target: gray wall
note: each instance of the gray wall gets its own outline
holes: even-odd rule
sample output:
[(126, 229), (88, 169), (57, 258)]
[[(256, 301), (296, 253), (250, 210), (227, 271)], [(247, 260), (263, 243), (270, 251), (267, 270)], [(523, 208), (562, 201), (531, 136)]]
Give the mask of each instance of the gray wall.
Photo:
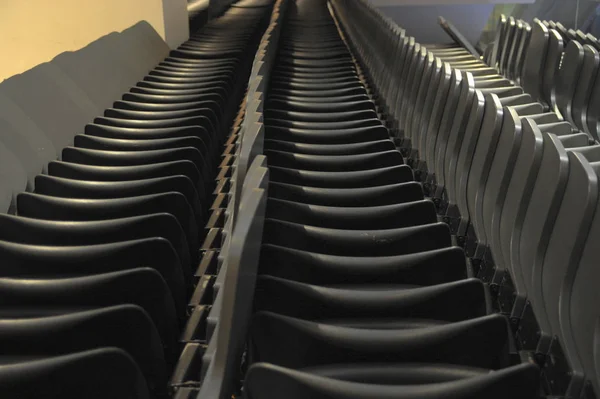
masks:
[(393, 19), (397, 24), (405, 29), (409, 35), (414, 36), (420, 43), (449, 43), (451, 40), (438, 24), (437, 21), (438, 16), (442, 16), (454, 24), (467, 39), (473, 44), (477, 43), (480, 34), (487, 22), (489, 16), (494, 6), (493, 4), (483, 4), (481, 5), (436, 5), (414, 6), (383, 6), (379, 7), (382, 12)]

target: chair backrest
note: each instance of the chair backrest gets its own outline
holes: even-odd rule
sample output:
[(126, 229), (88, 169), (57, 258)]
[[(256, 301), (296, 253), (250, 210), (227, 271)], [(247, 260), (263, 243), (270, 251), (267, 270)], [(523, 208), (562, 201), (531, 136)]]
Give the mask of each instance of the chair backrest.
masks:
[[(598, 178), (589, 161), (593, 159), (598, 159), (600, 154), (600, 146), (587, 146), (580, 148), (573, 148), (568, 151), (569, 163), (569, 173), (565, 191), (543, 263), (534, 265), (534, 283), (532, 297), (534, 301), (542, 301), (545, 312), (536, 313), (537, 320), (546, 319), (540, 323), (546, 324), (551, 328), (547, 333), (558, 337), (564, 354), (568, 361), (569, 369), (580, 372), (582, 368), (570, 331), (568, 311), (570, 311), (568, 304), (573, 293), (573, 282), (586, 240), (600, 199)], [(583, 356), (591, 357), (590, 351)]]
[(588, 40), (587, 35), (582, 31), (578, 29), (578, 30), (575, 31), (576, 39), (578, 41), (583, 45), (587, 44)]
[(407, 49), (410, 38), (402, 34), (398, 39), (398, 49), (395, 55), (394, 61), (392, 65), (390, 73), (391, 77), (391, 89), (389, 93), (388, 105), (388, 109), (391, 116), (396, 117), (394, 105), (398, 95), (402, 79), (402, 70)]
[(566, 47), (564, 54), (564, 60), (556, 81), (556, 105), (564, 119), (574, 124), (572, 113), (573, 107), (573, 100), (584, 59), (584, 47), (577, 41), (571, 41)]
[(526, 55), (527, 50), (530, 42), (532, 29), (528, 23), (524, 23), (524, 28), (522, 33), (521, 38), (517, 52), (516, 60), (515, 64), (514, 79), (516, 80), (517, 84), (522, 85), (521, 79), (523, 72), (523, 67)]
[(443, 132), (444, 127), (448, 124), (448, 116), (449, 110), (456, 106), (457, 98), (460, 88), (460, 83), (464, 77), (460, 71), (452, 68), (449, 75), (445, 73), (442, 77), (442, 82), (436, 95), (435, 104), (432, 113), (432, 122), (429, 127), (425, 152), (425, 158), (430, 172), (435, 173), (435, 160), (437, 146), (440, 139), (439, 135)]
[(442, 126), (442, 122), (447, 120), (444, 117), (446, 108), (451, 106), (450, 102), (455, 101), (453, 97), (457, 91), (462, 79), (462, 74), (458, 70), (451, 68), (448, 63), (444, 63), (444, 67), (442, 73), (441, 80), (436, 93), (431, 113), (430, 122), (427, 131), (426, 136), (423, 141), (424, 151), (422, 157), (427, 163), (429, 171), (434, 171), (435, 159), (435, 151), (437, 139)]
[(475, 94), (474, 82), (471, 74), (465, 71), (459, 87), (459, 95), (451, 125), (446, 142), (445, 149), (440, 146), (439, 161), (440, 165), (438, 183), (442, 185), (446, 188), (447, 196), (455, 201), (456, 197), (454, 182), (456, 178), (455, 171), (460, 150), (471, 114), (473, 101)]
[(522, 133), (522, 119), (512, 107), (505, 107), (503, 123), (496, 150), (490, 169), (488, 180), (484, 191), (482, 209), (482, 220), (488, 242), (492, 252), (495, 263), (499, 268), (507, 267), (502, 252), (500, 230), (503, 208), (521, 145)]
[(422, 77), (424, 68), (425, 60), (427, 57), (427, 49), (419, 44), (415, 44), (415, 50), (409, 71), (408, 82), (407, 86), (405, 87), (407, 91), (400, 112), (400, 121), (406, 137), (410, 139), (411, 135), (409, 131), (409, 120), (415, 103)]
[[(472, 87), (467, 94), (461, 91), (461, 99), (457, 108), (456, 117), (452, 126), (443, 162), (443, 175), (448, 197), (453, 199), (456, 198), (456, 186), (458, 177), (457, 172), (457, 166), (461, 148), (465, 137), (466, 127), (469, 121), (470, 113), (470, 106), (466, 111), (462, 111), (463, 104), (472, 104), (472, 97), (474, 90)], [(531, 96), (524, 94), (520, 94), (501, 98), (501, 102), (515, 106), (527, 103), (531, 101)], [(482, 93), (488, 91), (493, 92), (493, 89), (482, 89)], [(463, 117), (458, 117), (463, 114)]]
[[(526, 116), (533, 118), (543, 119), (547, 115), (542, 113), (542, 106), (538, 103), (528, 103), (524, 104), (519, 102), (531, 98), (527, 95), (501, 98), (500, 103), (504, 108), (501, 128), (496, 126), (495, 130), (482, 132), (477, 144), (469, 178), (474, 180), (475, 197), (469, 197), (471, 221), (475, 229), (480, 244), (491, 245), (492, 239), (491, 231), (494, 218), (497, 229), (499, 217), (507, 188), (509, 183), (520, 140), (521, 130), (520, 118)], [(514, 97), (525, 97), (524, 99)]]
[(254, 123), (249, 123), (245, 126), (245, 130), (241, 145), (240, 154), (238, 158), (238, 164), (236, 170), (236, 177), (238, 186), (236, 190), (233, 194), (234, 196), (235, 206), (239, 208), (241, 204), (241, 200), (243, 193), (240, 186), (244, 182), (248, 170), (256, 157), (264, 152), (264, 125), (258, 121)]
[(557, 92), (557, 82), (559, 77), (561, 62), (565, 48), (564, 49), (565, 43), (563, 39), (556, 30), (551, 29), (549, 32), (550, 36), (549, 41), (546, 59), (543, 72), (542, 83), (542, 97), (541, 101), (551, 109), (556, 111), (557, 107), (556, 90)]
[[(524, 218), (520, 238), (520, 244), (518, 257), (513, 257), (512, 261), (514, 266), (518, 261), (518, 267), (521, 271), (524, 284), (527, 288), (527, 293), (531, 296), (534, 291), (534, 266), (542, 263), (546, 253), (550, 237), (565, 190), (569, 171), (569, 159), (560, 137), (547, 133), (543, 133), (544, 145), (539, 171)], [(542, 302), (533, 299), (532, 307), (536, 315), (544, 311)], [(541, 331), (549, 331), (549, 327), (545, 320), (538, 319)]]
[(588, 128), (587, 119), (588, 105), (597, 72), (600, 65), (600, 56), (597, 49), (589, 45), (584, 45), (584, 57), (583, 64), (581, 68), (579, 78), (572, 103), (572, 116), (576, 127), (581, 130), (589, 133)]
[(401, 55), (397, 69), (396, 74), (398, 78), (398, 88), (390, 106), (391, 112), (394, 115), (399, 118), (401, 108), (399, 106), (405, 93), (406, 75), (409, 65), (409, 60), (414, 49), (415, 41), (414, 37), (405, 37), (402, 41), (402, 48)]
[(495, 35), (495, 39), (493, 43), (492, 51), (490, 55), (490, 59), (486, 63), (494, 68), (497, 65), (500, 51), (504, 42), (506, 27), (508, 23), (508, 19), (506, 15), (501, 14), (496, 28)]
[[(432, 158), (431, 162), (428, 160), (429, 169), (434, 171), (438, 186), (447, 188), (447, 183), (445, 179), (442, 160), (448, 147), (448, 140), (453, 124), (464, 121), (464, 113), (457, 114), (457, 110), (463, 111), (463, 109), (458, 109), (458, 105), (461, 104), (461, 99), (467, 100), (469, 93), (468, 88), (474, 89), (475, 85), (473, 76), (469, 73), (462, 72), (458, 70), (454, 70), (451, 76), (450, 87), (439, 128), (435, 138), (431, 143), (432, 147), (429, 154)], [(464, 109), (469, 109), (468, 105)]]
[[(600, 256), (600, 247), (598, 243), (600, 239), (600, 213), (599, 204), (596, 202), (596, 208), (590, 221), (590, 228), (587, 235), (582, 241), (584, 241), (580, 259), (576, 267), (570, 267), (567, 273), (561, 294), (560, 310), (562, 334), (564, 345), (570, 353), (572, 346), (576, 351), (586, 377), (591, 383), (585, 390), (600, 392), (600, 314), (598, 306), (593, 305), (600, 301), (600, 291), (597, 286), (599, 268), (597, 263)], [(590, 162), (590, 166), (598, 177), (600, 174), (600, 162)]]
[[(542, 156), (544, 142), (542, 133), (534, 122), (528, 118), (524, 118), (521, 123), (522, 129), (520, 147), (514, 165), (513, 172), (502, 208), (498, 239), (500, 240), (501, 254), (494, 250), (494, 260), (498, 268), (504, 268), (510, 271), (517, 293), (526, 294), (526, 288), (519, 263), (513, 261), (513, 252), (518, 252), (524, 215), (530, 200), (534, 182), (537, 178)], [(498, 245), (496, 241), (492, 241), (492, 248), (495, 249)]]
[(556, 22), (554, 30), (555, 28), (561, 35), (564, 39), (567, 35), (567, 29), (562, 23), (558, 22)]
[[(222, 300), (218, 326), (211, 341), (214, 353), (205, 374), (204, 382), (201, 388), (201, 395), (221, 399), (230, 398), (233, 393), (234, 381), (239, 378), (239, 366), (242, 356), (250, 319), (258, 266), (266, 208), (266, 188), (252, 188), (245, 193), (232, 237), (228, 255), (225, 284), (222, 289)], [(261, 184), (266, 184), (264, 179)]]
[(414, 78), (416, 58), (421, 49), (421, 45), (415, 42), (413, 37), (409, 42), (404, 61), (402, 71), (403, 78), (401, 81), (401, 87), (398, 94), (398, 98), (395, 106), (397, 114), (400, 115), (406, 110), (403, 107), (406, 102), (410, 92), (410, 88), (413, 81), (410, 79)]
[(388, 48), (383, 54), (388, 54), (388, 56), (383, 60), (384, 66), (383, 72), (385, 76), (382, 80), (386, 82), (390, 82), (390, 84), (383, 87), (382, 92), (383, 97), (387, 104), (389, 104), (397, 87), (398, 75), (394, 72), (399, 64), (399, 60), (402, 52), (402, 48), (400, 45), (404, 36), (404, 32), (397, 34), (392, 30), (389, 31)]
[(422, 77), (415, 104), (413, 106), (407, 122), (409, 123), (408, 131), (410, 135), (413, 148), (418, 148), (419, 136), (421, 124), (423, 123), (422, 119), (427, 107), (426, 100), (430, 94), (432, 86), (434, 88), (438, 77), (435, 73), (436, 71), (435, 64), (441, 65), (441, 60), (438, 59), (436, 64), (436, 58), (432, 52), (428, 52), (424, 61)]
[(587, 127), (586, 131), (590, 133), (592, 137), (597, 141), (600, 137), (600, 68), (598, 68), (594, 77), (593, 83), (591, 86), (591, 92), (588, 101), (586, 109), (586, 123)]
[(514, 17), (510, 16), (505, 30), (505, 39), (501, 50), (498, 65), (499, 73), (505, 76), (507, 75), (507, 68), (509, 55), (515, 38), (515, 34), (517, 29), (516, 21)]
[(483, 194), (487, 180), (490, 165), (493, 159), (497, 143), (503, 122), (504, 115), (502, 103), (496, 95), (485, 93), (485, 106), (484, 117), (481, 129), (473, 140), (476, 141), (469, 170), (466, 191), (466, 205), (468, 209), (468, 214), (479, 242), (483, 244), (487, 243), (487, 239), (481, 218), (481, 209)]
[(484, 62), (488, 65), (489, 65), (491, 61), (491, 55), (493, 51), (493, 43), (491, 43), (485, 48), (484, 52), (483, 57), (482, 55)]
[(409, 101), (408, 106), (404, 115), (404, 129), (406, 136), (412, 140), (418, 139), (418, 137), (415, 133), (414, 128), (415, 121), (422, 110), (422, 102), (426, 91), (426, 87), (430, 84), (431, 74), (430, 75), (431, 67), (435, 59), (435, 56), (425, 48), (423, 47), (418, 59), (417, 70), (415, 76), (417, 80), (413, 86)]
[(505, 75), (510, 79), (515, 79), (516, 59), (517, 61), (518, 51), (522, 38), (523, 34), (525, 30), (525, 25), (524, 21), (516, 20), (516, 25), (513, 39), (510, 46), (507, 59), (506, 66), (506, 71)]
[(586, 43), (593, 47), (597, 50), (600, 50), (600, 44), (595, 36), (590, 33), (587, 33), (586, 36), (587, 41)]
[(433, 120), (434, 118), (433, 111), (437, 94), (441, 87), (446, 71), (450, 71), (450, 66), (443, 62), (438, 58), (436, 57), (434, 62), (431, 66), (431, 77), (428, 89), (424, 101), (424, 106), (419, 120), (416, 122), (415, 129), (418, 129), (417, 135), (418, 139), (414, 146), (419, 152), (421, 160), (423, 160), (425, 155), (425, 145), (430, 124), (435, 122)]
[(521, 81), (524, 91), (532, 95), (535, 100), (541, 99), (543, 69), (546, 61), (546, 57), (550, 35), (548, 28), (539, 21), (533, 23), (530, 41), (525, 56)]
[(476, 90), (471, 107), (470, 116), (465, 131), (463, 141), (459, 153), (455, 175), (455, 203), (460, 211), (461, 215), (465, 220), (469, 220), (469, 215), (467, 203), (467, 184), (469, 176), (469, 172), (474, 150), (476, 145), (477, 139), (482, 128), (483, 121), (485, 116), (486, 105), (486, 99), (484, 95), (480, 90)]

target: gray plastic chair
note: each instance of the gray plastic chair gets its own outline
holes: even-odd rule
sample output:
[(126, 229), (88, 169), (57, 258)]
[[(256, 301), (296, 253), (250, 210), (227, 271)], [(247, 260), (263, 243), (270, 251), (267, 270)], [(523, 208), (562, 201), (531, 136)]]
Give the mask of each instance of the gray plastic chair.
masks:
[[(497, 187), (503, 177), (502, 173), (508, 172), (513, 167), (506, 164), (507, 154), (498, 151), (498, 141), (502, 138), (510, 138), (515, 128), (516, 120), (521, 116), (528, 116), (534, 120), (542, 120), (555, 117), (553, 113), (545, 114), (536, 114), (540, 109), (539, 103), (532, 104), (514, 105), (509, 102), (510, 108), (506, 107), (507, 103), (506, 99), (501, 99), (499, 103), (503, 105), (501, 125), (495, 125), (493, 129), (482, 130), (477, 142), (471, 163), (471, 168), (467, 185), (467, 203), (472, 226), (477, 237), (478, 245), (476, 253), (481, 256), (489, 244), (491, 239), (486, 228), (486, 217), (492, 218), (494, 205), (488, 206), (486, 215), (485, 199), (488, 194), (486, 190), (491, 189), (492, 193), (490, 200), (493, 201), (501, 195), (499, 191), (507, 187)], [(490, 172), (495, 161), (500, 163), (493, 176), (496, 179), (490, 179)], [(509, 116), (504, 111), (508, 112)]]
[(584, 45), (584, 58), (577, 85), (572, 103), (572, 114), (573, 120), (577, 128), (588, 133), (589, 133), (587, 121), (588, 106), (594, 82), (600, 63), (600, 56), (597, 49), (589, 45)]
[(561, 67), (561, 59), (563, 59), (564, 47), (565, 45), (563, 39), (556, 30), (552, 29), (549, 32), (549, 37), (547, 53), (544, 67), (543, 65), (542, 92), (540, 101), (556, 112), (557, 112), (557, 100), (558, 82), (560, 79)]
[(524, 22), (524, 27), (523, 31), (517, 52), (515, 64), (514, 79), (517, 84), (522, 86), (523, 83), (521, 79), (523, 71), (523, 67), (531, 36), (532, 29), (530, 24)]
[[(579, 243), (581, 255), (576, 265), (571, 265), (567, 271), (565, 281), (560, 293), (561, 297), (560, 305), (561, 343), (565, 351), (570, 355), (575, 352), (580, 362), (586, 379), (590, 383), (585, 385), (584, 392), (591, 397), (593, 391), (600, 392), (600, 382), (598, 377), (600, 369), (598, 346), (600, 338), (600, 320), (597, 307), (592, 305), (598, 298), (599, 292), (595, 283), (598, 271), (597, 260), (600, 255), (597, 243), (600, 236), (600, 213), (596, 201), (596, 209), (590, 221), (590, 227), (586, 237)], [(595, 173), (597, 178), (600, 168), (600, 163), (595, 161), (588, 164)]]
[(518, 56), (518, 50), (521, 43), (525, 25), (524, 21), (520, 20), (516, 20), (515, 23), (516, 25), (513, 39), (510, 46), (506, 63), (506, 71), (504, 75), (513, 81), (515, 78), (516, 61)]
[(515, 36), (517, 28), (517, 24), (514, 17), (510, 16), (508, 19), (504, 35), (505, 39), (501, 49), (499, 58), (498, 67), (500, 74), (506, 76), (507, 74), (508, 59), (510, 54), (510, 50), (515, 40)]
[(456, 101), (456, 93), (459, 88), (463, 77), (460, 71), (451, 68), (449, 64), (445, 64), (444, 70), (434, 101), (431, 113), (431, 119), (424, 143), (425, 149), (422, 156), (426, 165), (423, 167), (427, 169), (430, 175), (434, 175), (435, 163), (435, 150), (439, 132), (442, 127), (447, 125), (446, 119), (444, 119), (444, 115), (446, 107), (451, 108)]
[[(564, 356), (565, 368), (561, 364), (554, 366), (553, 375), (574, 371), (570, 380), (564, 375), (556, 379), (560, 382), (553, 393), (559, 395), (564, 393), (560, 391), (566, 389), (565, 396), (578, 397), (581, 389), (583, 373), (580, 359), (590, 357), (590, 352), (579, 356), (573, 341), (571, 331), (577, 331), (582, 326), (563, 325), (569, 318), (571, 297), (574, 293), (573, 286), (574, 277), (600, 199), (598, 177), (590, 162), (600, 160), (599, 145), (568, 149), (569, 165), (569, 174), (564, 196), (548, 243), (548, 247), (543, 263), (534, 265), (534, 272), (532, 300), (542, 302), (541, 312), (535, 314), (540, 325), (548, 324), (549, 330), (544, 333), (559, 338), (551, 346), (551, 356)], [(591, 324), (592, 320), (585, 322)]]
[(228, 391), (232, 387), (239, 371), (238, 367), (243, 351), (251, 315), (252, 305), (264, 219), (266, 204), (266, 190), (257, 188), (247, 192), (240, 208), (237, 224), (233, 234), (229, 255), (230, 260), (227, 269), (226, 283), (223, 289), (223, 300), (218, 329), (211, 343), (216, 339), (214, 355), (205, 374), (204, 382), (201, 387), (200, 394), (204, 396), (223, 398), (229, 397), (232, 393)]
[(428, 170), (427, 165), (428, 154), (427, 151), (427, 144), (431, 139), (430, 134), (437, 134), (441, 120), (443, 108), (441, 102), (441, 98), (446, 98), (451, 78), (452, 70), (449, 64), (444, 62), (439, 63), (437, 58), (436, 63), (433, 65), (434, 71), (432, 71), (433, 78), (431, 83), (429, 92), (425, 100), (425, 105), (419, 125), (419, 138), (418, 143), (416, 143), (419, 155), (419, 161), (418, 169), (424, 172)]
[(419, 116), (413, 120), (413, 125), (412, 130), (417, 138), (414, 142), (413, 146), (416, 150), (419, 156), (419, 160), (423, 160), (425, 155), (424, 150), (424, 146), (427, 138), (427, 134), (430, 122), (433, 118), (432, 112), (436, 95), (440, 87), (442, 80), (442, 74), (444, 73), (446, 64), (438, 58), (435, 58), (434, 62), (430, 65), (429, 80), (426, 85), (426, 88), (422, 98), (422, 109), (418, 109)]
[[(519, 240), (519, 244), (512, 246), (513, 255), (511, 261), (513, 267), (517, 268), (521, 271), (522, 283), (528, 296), (535, 294), (534, 286), (536, 273), (533, 271), (542, 264), (556, 219), (568, 179), (569, 163), (567, 152), (563, 141), (570, 144), (567, 136), (558, 137), (551, 134), (543, 133), (544, 143), (540, 167), (523, 220), (520, 236), (513, 238)], [(536, 316), (544, 311), (544, 304), (534, 297), (531, 301), (531, 307)], [(543, 332), (551, 331), (546, 320), (538, 318), (539, 329)], [(547, 352), (546, 342), (538, 349), (542, 352)], [(528, 342), (534, 350), (538, 343), (533, 340)], [(524, 332), (522, 336), (529, 336), (528, 332)]]
[(495, 33), (495, 37), (492, 47), (493, 45), (492, 51), (490, 55), (490, 59), (485, 62), (491, 66), (496, 68), (497, 66), (500, 51), (505, 40), (505, 36), (506, 28), (508, 24), (508, 20), (507, 15), (501, 14), (499, 21), (496, 27)]
[[(435, 80), (434, 69), (434, 65), (438, 65), (441, 66), (441, 60), (437, 59), (437, 63), (433, 53), (429, 52), (424, 61), (424, 70), (421, 77), (421, 83), (419, 87), (418, 92), (413, 105), (407, 117), (407, 121), (406, 130), (409, 134), (413, 149), (417, 149), (420, 139), (419, 134), (422, 123), (422, 115), (426, 112), (428, 107), (425, 102), (431, 87), (435, 87), (432, 80)], [(417, 159), (419, 154), (415, 151), (413, 158)]]
[[(462, 86), (460, 94), (465, 102), (458, 102), (457, 107), (453, 112), (448, 106), (445, 111), (445, 115), (446, 125), (442, 124), (442, 129), (435, 144), (435, 157), (434, 170), (438, 186), (445, 187), (448, 191), (448, 186), (451, 182), (446, 181), (446, 158), (450, 157), (448, 163), (453, 163), (453, 157), (458, 156), (459, 152), (457, 150), (462, 143), (461, 135), (465, 133), (465, 128), (470, 118), (468, 118), (470, 90), (479, 89), (484, 93), (493, 93), (502, 98), (507, 98), (507, 101), (519, 103), (521, 98), (515, 97), (522, 94), (522, 89), (514, 86), (505, 87), (503, 82), (498, 86), (495, 84), (488, 85), (486, 81), (478, 81), (476, 77), (472, 82), (469, 78), (463, 78)], [(462, 109), (457, 108), (463, 104), (467, 105), (462, 118), (460, 117)]]
[(532, 23), (531, 38), (526, 52), (524, 61), (521, 81), (524, 91), (532, 96), (536, 100), (542, 99), (542, 79), (546, 58), (550, 36), (549, 30), (539, 21)]
[(556, 105), (558, 110), (565, 119), (574, 125), (573, 114), (573, 101), (584, 61), (584, 48), (578, 41), (571, 41), (566, 47), (564, 55), (564, 60), (556, 81)]

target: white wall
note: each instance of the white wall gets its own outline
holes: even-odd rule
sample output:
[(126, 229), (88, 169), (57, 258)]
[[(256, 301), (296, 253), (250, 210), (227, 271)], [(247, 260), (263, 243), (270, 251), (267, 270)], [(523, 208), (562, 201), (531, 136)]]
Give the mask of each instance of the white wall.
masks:
[(142, 20), (147, 21), (173, 49), (188, 38), (189, 34), (186, 0), (0, 0), (0, 52), (2, 59), (0, 66), (0, 81), (47, 61), (60, 53), (79, 49), (102, 36), (115, 31), (122, 31)]

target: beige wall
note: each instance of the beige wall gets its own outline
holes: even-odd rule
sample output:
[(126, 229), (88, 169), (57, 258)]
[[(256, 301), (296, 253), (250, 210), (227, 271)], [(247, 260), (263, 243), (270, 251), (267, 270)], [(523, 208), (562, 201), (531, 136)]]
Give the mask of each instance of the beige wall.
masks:
[(121, 31), (142, 20), (148, 21), (172, 49), (188, 38), (187, 0), (0, 0), (0, 81), (31, 68), (43, 62), (48, 61), (61, 52), (77, 50), (102, 36), (114, 31)]

